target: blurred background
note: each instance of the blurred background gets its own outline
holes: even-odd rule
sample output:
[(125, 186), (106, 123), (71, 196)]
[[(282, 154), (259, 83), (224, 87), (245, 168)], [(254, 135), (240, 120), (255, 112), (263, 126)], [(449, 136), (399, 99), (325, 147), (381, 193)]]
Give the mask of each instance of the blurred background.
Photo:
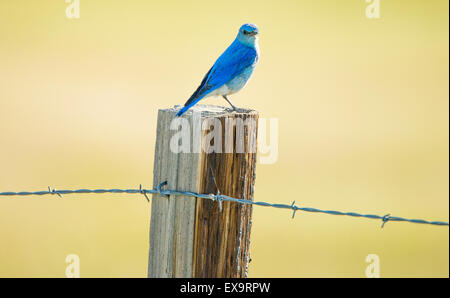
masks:
[[(279, 159), (274, 165), (257, 165), (256, 200), (283, 203), (295, 201), (299, 206), (445, 221), (449, 219), (449, 2), (445, 0), (408, 0), (380, 1), (381, 19), (368, 19), (364, 13), (368, 4), (363, 0), (271, 1), (156, 1), (80, 0), (80, 19), (67, 19), (65, 10), (69, 4), (62, 0), (19, 1), (1, 0), (0, 5), (0, 191), (46, 190), (48, 186), (58, 189), (98, 188), (151, 188), (157, 110), (185, 103), (215, 60), (233, 40), (241, 23), (255, 22), (260, 28), (261, 59), (252, 79), (243, 91), (230, 98), (236, 106), (258, 109), (262, 118), (279, 118)], [(150, 205), (142, 196), (103, 194), (4, 198), (0, 198), (0, 277), (64, 277), (68, 253), (80, 255), (82, 277), (146, 277), (147, 269)], [(261, 207), (254, 207), (249, 277), (365, 277), (367, 254), (379, 255), (381, 277), (449, 277), (449, 227), (390, 222), (381, 230), (381, 221), (299, 212), (292, 220), (290, 211)], [(208, 98), (204, 103), (226, 105), (223, 99)]]

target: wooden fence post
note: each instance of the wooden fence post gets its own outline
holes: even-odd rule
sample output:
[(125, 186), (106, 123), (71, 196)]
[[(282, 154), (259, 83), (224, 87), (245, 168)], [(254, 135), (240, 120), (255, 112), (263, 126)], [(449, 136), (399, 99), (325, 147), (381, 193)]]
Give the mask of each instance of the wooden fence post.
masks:
[[(197, 105), (192, 108), (180, 119), (173, 121), (178, 108), (159, 110), (158, 117), (154, 170), (154, 187), (167, 180), (166, 189), (204, 193), (219, 193), (236, 198), (252, 199), (254, 190), (256, 158), (258, 113), (250, 110), (237, 113), (222, 107)], [(158, 194), (153, 196), (150, 229), (150, 243), (148, 277), (246, 277), (248, 270), (252, 206), (231, 202), (220, 202), (177, 195), (166, 197)], [(185, 129), (184, 134), (179, 131)]]

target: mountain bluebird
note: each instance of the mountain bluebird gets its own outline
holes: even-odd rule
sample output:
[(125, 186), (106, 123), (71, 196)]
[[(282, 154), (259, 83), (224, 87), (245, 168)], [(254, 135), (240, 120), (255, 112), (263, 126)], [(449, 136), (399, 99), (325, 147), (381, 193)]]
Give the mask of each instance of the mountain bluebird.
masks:
[(258, 37), (257, 39), (258, 30), (257, 26), (253, 24), (243, 24), (240, 28), (237, 36), (235, 40), (217, 60), (205, 76), (197, 89), (187, 101), (184, 106), (177, 112), (176, 116), (181, 116), (190, 108), (203, 98), (210, 96), (222, 96), (232, 107), (235, 112), (237, 109), (228, 99), (226, 96), (237, 92), (244, 87), (251, 76), (258, 61), (259, 54)]

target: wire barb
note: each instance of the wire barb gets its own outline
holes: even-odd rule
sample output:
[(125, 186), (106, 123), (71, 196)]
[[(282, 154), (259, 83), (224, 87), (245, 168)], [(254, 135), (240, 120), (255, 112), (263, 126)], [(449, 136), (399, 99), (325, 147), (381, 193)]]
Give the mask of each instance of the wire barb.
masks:
[(390, 214), (387, 214), (383, 216), (382, 219), (382, 223), (381, 228), (383, 228), (386, 222), (387, 223), (390, 219)]
[(53, 195), (55, 194), (59, 196), (61, 198), (62, 198), (61, 194), (54, 189), (51, 189), (49, 185), (48, 188), (48, 193)]
[(139, 188), (139, 192), (144, 195), (148, 202), (150, 202), (150, 200), (147, 195), (147, 191), (146, 189), (142, 189), (142, 185), (140, 183)]
[(292, 219), (294, 219), (296, 211), (298, 208), (295, 204), (295, 199), (291, 205), (292, 210), (293, 209)]
[(220, 194), (220, 192), (221, 191), (217, 190), (216, 198), (219, 203), (219, 211), (222, 212), (222, 198)]

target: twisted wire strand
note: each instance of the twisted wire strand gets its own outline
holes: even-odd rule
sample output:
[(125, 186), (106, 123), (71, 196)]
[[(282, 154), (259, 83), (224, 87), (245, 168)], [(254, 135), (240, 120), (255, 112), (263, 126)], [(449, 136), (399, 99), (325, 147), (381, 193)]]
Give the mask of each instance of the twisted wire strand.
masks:
[(383, 216), (371, 214), (362, 214), (354, 212), (344, 212), (332, 210), (323, 210), (315, 208), (305, 207), (300, 207), (295, 205), (295, 201), (291, 204), (275, 204), (259, 201), (254, 201), (243, 199), (235, 198), (218, 193), (216, 194), (202, 194), (188, 191), (170, 190), (163, 190), (162, 187), (168, 184), (166, 180), (153, 189), (143, 189), (141, 184), (139, 189), (95, 189), (61, 190), (51, 189), (49, 186), (47, 191), (41, 191), (31, 192), (27, 191), (15, 192), (0, 192), (0, 196), (8, 197), (13, 196), (24, 196), (35, 195), (39, 196), (46, 195), (56, 195), (60, 197), (67, 194), (85, 194), (94, 193), (98, 194), (109, 193), (143, 194), (148, 201), (150, 201), (147, 194), (157, 194), (168, 197), (171, 196), (183, 196), (194, 197), (204, 199), (208, 199), (216, 201), (221, 205), (222, 201), (229, 201), (244, 204), (293, 210), (292, 219), (298, 210), (306, 212), (321, 213), (332, 215), (338, 215), (354, 217), (358, 217), (372, 219), (378, 219), (382, 221), (382, 228), (389, 221), (408, 222), (410, 223), (425, 224), (440, 226), (448, 226), (449, 222), (435, 221), (429, 221), (421, 219), (410, 219), (401, 217), (391, 216), (389, 213)]

